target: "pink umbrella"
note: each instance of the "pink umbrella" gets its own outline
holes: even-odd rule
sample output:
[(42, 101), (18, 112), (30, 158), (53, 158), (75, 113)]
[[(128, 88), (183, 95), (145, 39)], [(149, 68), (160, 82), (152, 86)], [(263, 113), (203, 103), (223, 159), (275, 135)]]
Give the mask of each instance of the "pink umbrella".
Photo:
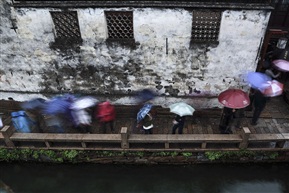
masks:
[(289, 61), (284, 60), (280, 59), (276, 60), (274, 60), (273, 63), (276, 67), (278, 69), (282, 71), (286, 71), (285, 72), (289, 71)]
[(231, 108), (238, 109), (243, 108), (249, 105), (250, 104), (250, 100), (248, 94), (245, 92), (239, 89), (229, 89), (220, 93), (218, 97), (219, 102), (225, 106), (229, 108)]
[(283, 89), (284, 85), (281, 83), (275, 80), (271, 81), (268, 81), (266, 85), (266, 87), (262, 92), (265, 96), (272, 97), (281, 95), (283, 93)]

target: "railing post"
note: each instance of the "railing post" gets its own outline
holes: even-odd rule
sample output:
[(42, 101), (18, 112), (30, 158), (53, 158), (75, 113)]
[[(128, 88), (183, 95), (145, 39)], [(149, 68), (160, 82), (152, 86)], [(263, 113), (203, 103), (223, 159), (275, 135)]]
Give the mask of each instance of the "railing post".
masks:
[(2, 136), (3, 135), (6, 146), (11, 147), (15, 147), (14, 143), (12, 143), (14, 142), (10, 140), (10, 136), (14, 133), (14, 128), (10, 126), (7, 125), (5, 126), (1, 129)]
[(125, 149), (128, 148), (129, 148), (128, 137), (128, 132), (126, 131), (128, 131), (127, 127), (122, 127), (121, 130), (121, 148)]
[(207, 143), (206, 142), (202, 142), (201, 147), (202, 149), (206, 149)]
[(239, 144), (239, 148), (241, 149), (244, 149), (248, 147), (248, 140), (251, 133), (248, 127), (243, 127), (241, 134), (242, 140), (243, 141)]
[(286, 139), (282, 133), (280, 134), (282, 137), (282, 141), (277, 141), (275, 145), (275, 148), (284, 148), (286, 141)]

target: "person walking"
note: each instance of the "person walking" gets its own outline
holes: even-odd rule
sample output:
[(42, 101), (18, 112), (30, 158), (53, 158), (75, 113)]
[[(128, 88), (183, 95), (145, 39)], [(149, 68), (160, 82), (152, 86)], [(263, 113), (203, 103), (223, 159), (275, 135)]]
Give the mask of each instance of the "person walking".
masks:
[(102, 133), (106, 133), (106, 125), (109, 124), (112, 133), (114, 130), (114, 122), (116, 115), (115, 108), (110, 102), (106, 101), (107, 102), (100, 103), (97, 108), (97, 111), (96, 118), (99, 119), (100, 125), (101, 125)]
[(174, 124), (172, 128), (172, 134), (175, 134), (177, 129), (178, 129), (178, 134), (182, 134), (183, 133), (183, 129), (185, 121), (185, 116), (176, 115), (175, 120), (174, 118), (173, 124)]
[(153, 118), (150, 112), (146, 114), (142, 121), (142, 125), (143, 129), (145, 132), (145, 134), (152, 134), (153, 124), (152, 122)]
[(223, 108), (222, 116), (220, 122), (219, 129), (222, 134), (228, 134), (232, 133), (231, 128), (231, 126), (234, 114), (234, 109), (226, 107)]
[(267, 98), (261, 91), (257, 90), (254, 93), (254, 97), (253, 106), (254, 108), (253, 115), (251, 123), (251, 125), (257, 125), (257, 122), (260, 116), (266, 105), (268, 99)]
[(71, 113), (76, 126), (76, 129), (83, 133), (90, 133), (91, 131), (91, 127), (92, 121), (91, 116), (87, 111), (86, 109), (78, 109), (76, 110), (72, 110)]
[(245, 117), (245, 111), (244, 113), (245, 109), (243, 108), (239, 109), (234, 109), (233, 112), (233, 120), (232, 124), (235, 129), (241, 129), (241, 125), (244, 117)]
[(240, 129), (242, 121), (245, 116), (244, 111), (246, 109), (242, 108), (240, 109), (236, 109), (225, 107), (224, 107), (220, 125), (219, 128), (221, 133), (225, 134), (229, 134), (232, 133), (232, 127), (234, 127), (236, 129)]

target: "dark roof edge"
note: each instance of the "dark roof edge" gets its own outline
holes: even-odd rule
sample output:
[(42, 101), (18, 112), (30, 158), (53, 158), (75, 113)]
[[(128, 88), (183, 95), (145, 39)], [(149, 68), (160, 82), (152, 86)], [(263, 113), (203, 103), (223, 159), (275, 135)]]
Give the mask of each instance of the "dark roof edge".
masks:
[(275, 8), (270, 5), (266, 4), (250, 3), (207, 3), (194, 2), (176, 1), (119, 1), (63, 1), (18, 1), (14, 1), (12, 6), (17, 7), (21, 7), (25, 8), (29, 7), (40, 8), (72, 8), (103, 7), (116, 7), (114, 8), (122, 7), (145, 8), (151, 7), (154, 8), (204, 8), (225, 9), (233, 9), (266, 10), (271, 10)]

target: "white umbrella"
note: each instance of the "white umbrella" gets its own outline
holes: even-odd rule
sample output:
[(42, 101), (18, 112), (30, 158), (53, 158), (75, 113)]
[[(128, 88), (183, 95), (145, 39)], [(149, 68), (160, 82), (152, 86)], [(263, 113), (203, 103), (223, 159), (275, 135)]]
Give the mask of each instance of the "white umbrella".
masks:
[(194, 108), (187, 104), (183, 102), (177, 102), (179, 103), (175, 103), (169, 106), (170, 110), (170, 112), (174, 113), (180, 116), (182, 116), (193, 115), (193, 114), (195, 110)]
[(70, 108), (76, 110), (84, 109), (95, 105), (98, 101), (96, 98), (88, 96), (84, 96), (86, 97), (81, 97), (75, 100), (72, 104)]
[(283, 93), (283, 89), (284, 85), (281, 83), (275, 80), (271, 81), (268, 81), (266, 84), (266, 86), (264, 90), (262, 90), (262, 91), (265, 96), (272, 97), (281, 95)]

